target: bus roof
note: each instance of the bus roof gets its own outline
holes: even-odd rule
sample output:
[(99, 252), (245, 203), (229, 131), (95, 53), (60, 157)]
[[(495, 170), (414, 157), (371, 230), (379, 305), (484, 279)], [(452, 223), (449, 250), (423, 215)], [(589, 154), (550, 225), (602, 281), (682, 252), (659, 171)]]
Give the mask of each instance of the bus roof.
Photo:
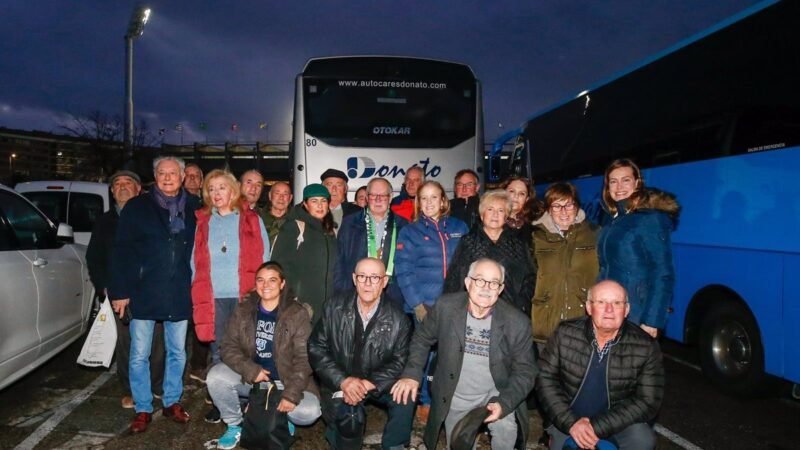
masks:
[(680, 41), (673, 45), (650, 56), (618, 72), (599, 81), (577, 94), (566, 98), (556, 103), (538, 111), (530, 116), (522, 123), (520, 128), (524, 128), (526, 123), (542, 115), (558, 108), (575, 99), (613, 82), (666, 56), (690, 45), (714, 33), (746, 18), (780, 2), (780, 0), (764, 0), (737, 13), (702, 31)]
[(333, 56), (312, 58), (307, 61), (302, 73), (303, 76), (343, 77), (374, 76), (414, 76), (421, 77), (476, 79), (475, 73), (469, 65), (449, 61), (416, 57), (385, 55), (348, 55), (344, 56)]

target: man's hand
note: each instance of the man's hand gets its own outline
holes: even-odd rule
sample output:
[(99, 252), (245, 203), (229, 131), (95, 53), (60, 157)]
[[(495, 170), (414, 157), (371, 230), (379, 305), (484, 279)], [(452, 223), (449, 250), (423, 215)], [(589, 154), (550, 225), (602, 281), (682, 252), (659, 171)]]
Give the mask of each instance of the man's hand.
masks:
[(484, 423), (491, 423), (497, 421), (502, 416), (503, 412), (501, 405), (497, 402), (487, 404), (486, 408), (490, 411), (490, 415), (484, 420)]
[(410, 395), (411, 401), (415, 402), (419, 386), (419, 382), (410, 378), (404, 378), (397, 381), (391, 388), (390, 392), (395, 403), (402, 404), (407, 404)]
[(655, 339), (657, 339), (658, 333), (658, 329), (641, 323), (640, 328), (643, 330)]
[(422, 322), (426, 316), (428, 311), (426, 307), (426, 305), (422, 303), (414, 307), (414, 310), (415, 316), (418, 322)]
[(113, 311), (118, 315), (121, 320), (124, 315), (125, 309), (129, 304), (130, 298), (125, 298), (127, 299), (123, 299), (113, 300), (111, 303)]
[(286, 413), (292, 412), (295, 408), (296, 406), (297, 405), (286, 399), (281, 399), (278, 406), (277, 407), (277, 411), (281, 412)]
[(373, 390), (375, 390), (378, 388), (372, 382), (367, 379), (361, 379), (361, 382), (363, 387), (367, 393)]
[(361, 379), (356, 377), (348, 377), (341, 383), (340, 388), (343, 394), (344, 402), (349, 405), (354, 406), (361, 402), (366, 396), (367, 392)]
[(262, 368), (259, 373), (256, 377), (254, 381), (254, 383), (264, 382), (269, 381), (269, 379), (270, 371), (267, 370)]
[(576, 422), (569, 430), (569, 435), (573, 438), (580, 448), (585, 449), (593, 449), (600, 440), (595, 433), (591, 424), (587, 417), (583, 417)]

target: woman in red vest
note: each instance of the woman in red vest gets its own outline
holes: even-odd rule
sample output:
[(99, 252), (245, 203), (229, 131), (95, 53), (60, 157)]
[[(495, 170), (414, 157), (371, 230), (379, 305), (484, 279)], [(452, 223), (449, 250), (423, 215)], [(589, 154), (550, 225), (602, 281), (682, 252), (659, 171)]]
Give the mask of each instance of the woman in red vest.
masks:
[(210, 172), (205, 178), (202, 189), (204, 207), (196, 212), (197, 224), (192, 261), (193, 265), (192, 296), (195, 331), (199, 340), (210, 344), (212, 366), (220, 361), (219, 343), (224, 335), (224, 327), (236, 306), (247, 292), (254, 288), (255, 273), (260, 265), (269, 258), (270, 251), (268, 235), (263, 223), (257, 214), (245, 205), (238, 182), (230, 172), (217, 169)]

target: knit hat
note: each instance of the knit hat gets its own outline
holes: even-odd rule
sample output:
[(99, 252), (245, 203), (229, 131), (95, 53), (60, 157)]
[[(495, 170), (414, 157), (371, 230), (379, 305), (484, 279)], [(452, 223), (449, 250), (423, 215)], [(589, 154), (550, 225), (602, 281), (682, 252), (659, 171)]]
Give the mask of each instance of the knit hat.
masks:
[(314, 183), (306, 186), (303, 190), (303, 200), (314, 197), (324, 197), (330, 201), (330, 194), (326, 187), (318, 183)]
[(109, 179), (109, 186), (113, 185), (115, 180), (119, 177), (124, 176), (128, 177), (134, 180), (137, 184), (141, 185), (141, 180), (138, 174), (128, 170), (119, 170), (113, 174)]

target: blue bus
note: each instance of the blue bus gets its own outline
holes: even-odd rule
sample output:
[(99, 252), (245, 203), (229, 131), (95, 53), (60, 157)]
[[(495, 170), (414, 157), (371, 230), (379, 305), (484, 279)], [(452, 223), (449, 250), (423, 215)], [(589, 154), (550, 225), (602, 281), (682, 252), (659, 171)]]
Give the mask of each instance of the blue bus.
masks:
[(539, 192), (552, 182), (566, 180), (577, 185), (588, 216), (602, 223), (601, 192), (604, 169), (615, 158), (628, 157), (640, 164), (647, 184), (675, 194), (683, 209), (673, 238), (676, 281), (670, 317), (664, 334), (671, 339), (698, 345), (702, 370), (716, 384), (732, 393), (753, 393), (763, 386), (768, 374), (800, 384), (800, 285), (800, 220), (800, 25), (800, 1), (765, 1), (646, 60), (636, 66), (528, 119), (520, 128), (509, 172), (534, 178)]

